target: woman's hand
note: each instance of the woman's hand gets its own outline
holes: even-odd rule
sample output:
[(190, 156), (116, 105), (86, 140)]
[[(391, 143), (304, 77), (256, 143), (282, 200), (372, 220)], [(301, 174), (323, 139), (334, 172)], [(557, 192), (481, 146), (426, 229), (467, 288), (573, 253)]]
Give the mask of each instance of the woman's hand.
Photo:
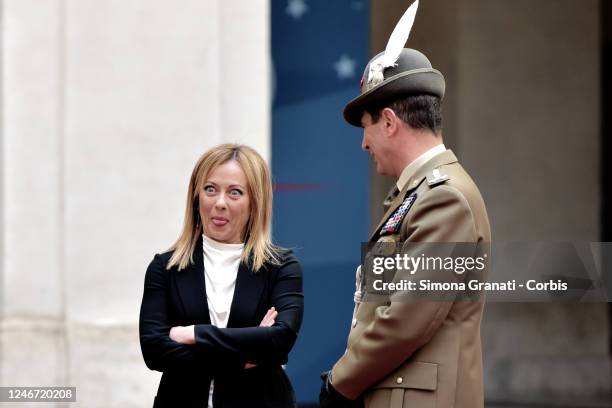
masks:
[(276, 317), (278, 316), (278, 312), (276, 311), (274, 307), (273, 307), (268, 310), (266, 314), (262, 320), (259, 326), (262, 327), (271, 327), (275, 322)]
[[(278, 316), (278, 312), (276, 311), (274, 307), (273, 307), (268, 310), (266, 314), (262, 320), (259, 326), (262, 327), (271, 327), (275, 322), (276, 317)], [(246, 363), (245, 368), (245, 369), (249, 369), (254, 367), (257, 365), (249, 363)]]
[(188, 344), (190, 345), (195, 344), (195, 332), (194, 325), (189, 326), (178, 326), (172, 327), (169, 334), (170, 338), (176, 342), (183, 344)]
[[(172, 327), (170, 331), (169, 336), (173, 341), (183, 344), (191, 345), (195, 344), (195, 333), (194, 324), (189, 326), (178, 326)], [(261, 327), (271, 327), (275, 322), (276, 317), (278, 316), (278, 312), (273, 307), (269, 309), (259, 325)], [(252, 368), (257, 366), (253, 364), (247, 363), (244, 368)]]

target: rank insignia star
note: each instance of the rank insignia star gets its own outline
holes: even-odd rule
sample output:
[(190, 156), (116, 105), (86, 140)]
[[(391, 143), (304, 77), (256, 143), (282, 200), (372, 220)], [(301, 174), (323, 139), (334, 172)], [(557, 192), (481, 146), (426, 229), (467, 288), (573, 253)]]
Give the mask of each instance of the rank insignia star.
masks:
[(403, 202), (400, 206), (387, 221), (380, 231), (380, 236), (386, 235), (393, 234), (398, 230), (404, 217), (416, 199), (417, 195), (416, 192), (414, 192), (405, 198)]

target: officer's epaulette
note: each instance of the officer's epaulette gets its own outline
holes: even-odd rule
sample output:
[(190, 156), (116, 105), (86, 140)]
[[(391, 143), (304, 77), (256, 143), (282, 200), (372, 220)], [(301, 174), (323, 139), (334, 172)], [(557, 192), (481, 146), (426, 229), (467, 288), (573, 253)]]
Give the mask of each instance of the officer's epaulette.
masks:
[(427, 177), (427, 182), (430, 187), (432, 187), (443, 183), (450, 179), (450, 178), (446, 173), (442, 172), (439, 168), (436, 168), (432, 170), (432, 172), (427, 174), (426, 179)]

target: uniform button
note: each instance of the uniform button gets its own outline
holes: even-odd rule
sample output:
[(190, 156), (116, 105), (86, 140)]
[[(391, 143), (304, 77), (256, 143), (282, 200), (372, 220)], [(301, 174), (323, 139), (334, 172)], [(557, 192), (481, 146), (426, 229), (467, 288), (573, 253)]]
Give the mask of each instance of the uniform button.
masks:
[(357, 319), (355, 318), (353, 318), (352, 322), (352, 326), (354, 329), (357, 325)]
[(403, 380), (403, 379), (402, 377), (398, 377), (396, 380), (397, 385), (398, 384), (402, 384)]

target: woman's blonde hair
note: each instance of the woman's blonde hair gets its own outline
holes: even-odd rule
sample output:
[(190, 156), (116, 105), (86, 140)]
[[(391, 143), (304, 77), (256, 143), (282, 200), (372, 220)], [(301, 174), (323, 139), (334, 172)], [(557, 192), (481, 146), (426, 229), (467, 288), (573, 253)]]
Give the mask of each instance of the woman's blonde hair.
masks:
[(204, 230), (200, 218), (198, 202), (205, 181), (212, 170), (221, 165), (231, 160), (235, 160), (240, 166), (246, 175), (250, 207), (250, 213), (244, 235), (245, 245), (241, 260), (248, 263), (256, 272), (267, 262), (278, 264), (278, 252), (271, 239), (272, 195), (272, 184), (270, 172), (266, 163), (260, 155), (253, 149), (247, 146), (238, 144), (221, 144), (204, 153), (197, 162), (193, 170), (189, 183), (183, 228), (179, 237), (169, 250), (174, 251), (167, 265), (167, 270), (178, 264), (178, 271), (186, 268), (193, 260), (194, 250), (202, 250), (194, 247)]

